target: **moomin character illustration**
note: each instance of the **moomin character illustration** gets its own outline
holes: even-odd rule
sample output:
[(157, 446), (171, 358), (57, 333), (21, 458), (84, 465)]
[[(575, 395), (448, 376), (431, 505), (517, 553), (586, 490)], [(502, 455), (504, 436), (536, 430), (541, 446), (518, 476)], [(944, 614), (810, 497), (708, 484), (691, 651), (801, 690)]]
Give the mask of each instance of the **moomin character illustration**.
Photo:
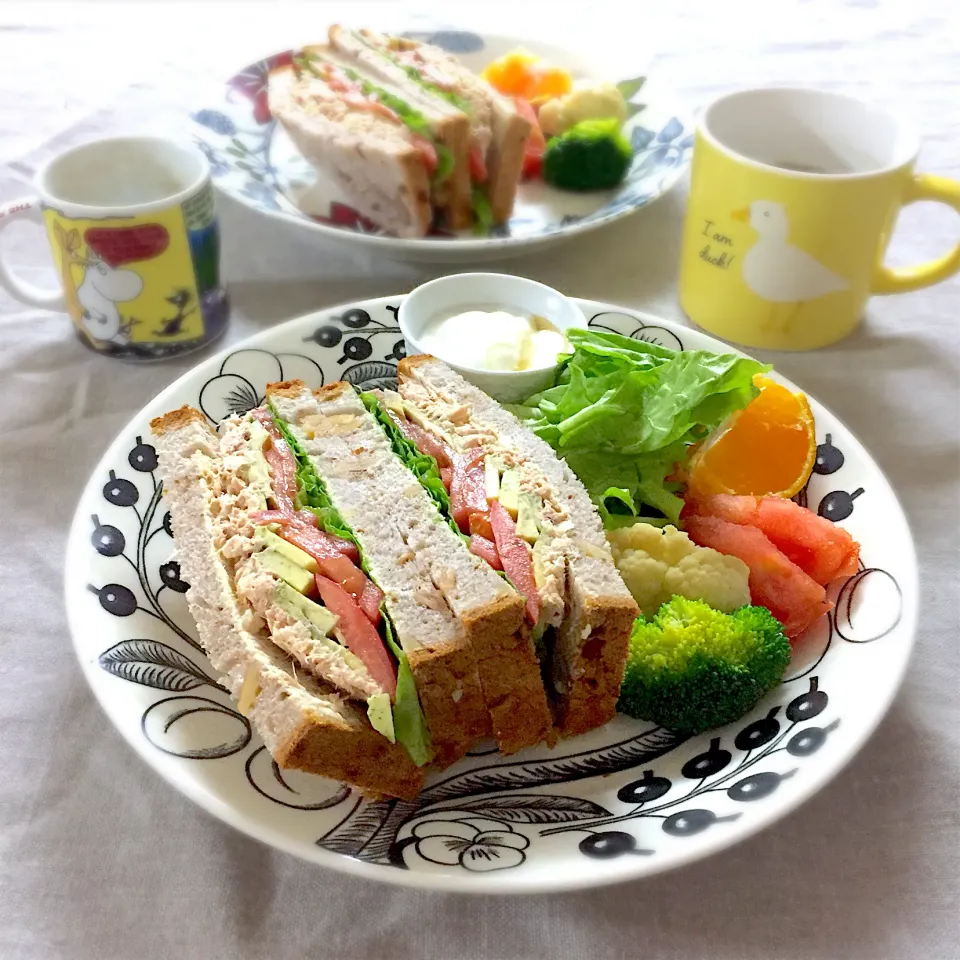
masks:
[[(79, 323), (82, 329), (94, 340), (124, 345), (130, 340), (130, 330), (136, 320), (122, 318), (118, 304), (136, 299), (143, 290), (143, 280), (135, 271), (125, 268), (115, 268), (88, 246), (87, 257), (79, 254), (80, 238), (76, 229), (65, 232), (58, 222), (55, 226), (55, 234), (62, 251), (61, 278), (69, 312)], [(77, 285), (72, 268), (75, 264), (86, 268), (82, 280)]]

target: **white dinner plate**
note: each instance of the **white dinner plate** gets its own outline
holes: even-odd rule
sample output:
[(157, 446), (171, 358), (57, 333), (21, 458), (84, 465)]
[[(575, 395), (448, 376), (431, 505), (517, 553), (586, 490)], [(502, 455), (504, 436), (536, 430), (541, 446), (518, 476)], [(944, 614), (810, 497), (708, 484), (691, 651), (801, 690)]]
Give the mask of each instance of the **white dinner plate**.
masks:
[[(579, 738), (501, 758), (488, 746), (430, 779), (419, 800), (370, 804), (345, 786), (309, 774), (281, 772), (218, 683), (195, 638), (162, 494), (149, 424), (151, 418), (186, 403), (199, 407), (214, 421), (260, 404), (267, 382), (300, 377), (313, 387), (341, 379), (369, 388), (390, 383), (405, 349), (394, 319), (401, 297), (345, 305), (286, 322), (198, 365), (138, 412), (110, 447), (88, 482), (74, 518), (66, 558), (66, 603), (75, 649), (90, 686), (114, 725), (149, 765), (203, 808), (252, 837), (326, 867), (396, 884), (471, 892), (533, 892), (589, 887), (645, 876), (708, 856), (772, 824), (826, 784), (861, 747), (885, 714), (904, 674), (915, 635), (918, 591), (914, 546), (901, 508), (885, 477), (857, 440), (830, 412), (811, 399), (820, 444), (815, 472), (799, 499), (845, 528), (862, 544), (862, 571), (832, 591), (836, 609), (799, 642), (786, 681), (736, 724), (691, 738), (624, 717)], [(695, 330), (609, 305), (577, 300), (590, 325), (668, 346), (730, 352), (729, 347)]]
[[(302, 158), (280, 126), (272, 119), (267, 104), (267, 77), (270, 70), (291, 62), (293, 50), (280, 51), (240, 70), (191, 113), (194, 136), (210, 162), (215, 184), (226, 194), (262, 213), (283, 219), (294, 229), (318, 232), (343, 241), (364, 245), (395, 259), (446, 262), (473, 262), (502, 258), (543, 247), (625, 217), (661, 196), (679, 179), (689, 163), (693, 145), (693, 120), (653, 76), (643, 76), (643, 63), (629, 76), (611, 76), (597, 53), (586, 55), (545, 45), (536, 40), (450, 30), (412, 35), (447, 49), (477, 73), (496, 57), (522, 46), (579, 77), (605, 78), (619, 84), (629, 103), (630, 116), (624, 129), (635, 155), (625, 181), (616, 189), (577, 194), (554, 189), (537, 180), (521, 184), (511, 220), (482, 238), (466, 232), (433, 235), (423, 239), (400, 239), (384, 234), (357, 215), (340, 194)], [(326, 31), (320, 28), (304, 42), (317, 42)]]

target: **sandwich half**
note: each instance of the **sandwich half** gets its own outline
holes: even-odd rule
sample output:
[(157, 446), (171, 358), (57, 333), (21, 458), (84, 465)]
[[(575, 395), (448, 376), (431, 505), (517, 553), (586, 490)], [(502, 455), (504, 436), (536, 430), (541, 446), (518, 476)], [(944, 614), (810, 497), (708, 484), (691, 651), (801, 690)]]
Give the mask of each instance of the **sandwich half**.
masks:
[[(366, 605), (345, 603), (346, 591), (330, 579), (336, 612), (314, 599), (319, 557), (329, 560), (324, 572), (358, 582), (362, 575), (349, 558), (357, 556), (353, 543), (322, 530), (324, 514), (300, 506), (309, 495), (308, 482), (264, 411), (227, 419), (215, 434), (200, 411), (185, 406), (151, 422), (181, 566), (190, 587), (186, 597), (210, 662), (279, 765), (345, 781), (370, 794), (414, 798), (420, 791), (431, 750), (408, 668), (373, 645), (379, 591), (365, 578), (359, 589)], [(327, 510), (327, 526), (337, 519)]]
[[(370, 573), (384, 590), (389, 607), (394, 591), (412, 591), (413, 600), (453, 619), (462, 628), (463, 644), (434, 644), (424, 632), (415, 608), (407, 620), (394, 613), (393, 624), (413, 670), (435, 748), (443, 744), (431, 718), (433, 710), (450, 711), (452, 702), (475, 722), (475, 727), (463, 726), (463, 738), (449, 740), (448, 756), (462, 755), (471, 738), (492, 730), (502, 751), (509, 752), (552, 738), (552, 721), (530, 627), (524, 624), (526, 600), (485, 561), (468, 550), (463, 538), (441, 510), (446, 494), (436, 462), (415, 450), (397, 430), (392, 436), (383, 426), (384, 412), (373, 395), (359, 396), (348, 383), (336, 383), (311, 393), (299, 380), (267, 387), (268, 400), (323, 481), (332, 503), (353, 530)], [(391, 583), (386, 571), (396, 568), (419, 572), (410, 583)], [(480, 702), (483, 718), (477, 718), (474, 704)]]
[(480, 202), (489, 207), (489, 216), (495, 224), (504, 223), (511, 215), (522, 170), (524, 150), (532, 128), (530, 122), (518, 112), (513, 101), (497, 92), (480, 77), (439, 47), (403, 37), (389, 36), (369, 29), (354, 30), (334, 24), (328, 31), (330, 44), (351, 61), (364, 67), (374, 76), (390, 82), (424, 105), (450, 104), (469, 117), (469, 169), (458, 173), (470, 184), (475, 209)]
[(469, 210), (469, 184), (460, 182), (468, 162), (469, 124), (466, 116), (446, 102), (416, 102), (390, 83), (375, 79), (360, 65), (348, 63), (327, 46), (304, 47), (291, 65), (272, 71), (267, 94), (272, 115), (277, 118), (302, 154), (339, 187), (356, 210), (397, 237), (425, 236), (436, 216), (441, 221), (454, 219), (454, 211)]
[(399, 362), (399, 396), (384, 398), (395, 424), (421, 451), (434, 457), (448, 474), (450, 518), (470, 537), (470, 549), (493, 566), (501, 566), (518, 591), (525, 595), (527, 622), (537, 643), (543, 675), (554, 707), (557, 727), (563, 736), (580, 734), (613, 718), (625, 665), (630, 632), (639, 610), (613, 563), (599, 516), (583, 485), (561, 458), (495, 401), (432, 356), (417, 356)]

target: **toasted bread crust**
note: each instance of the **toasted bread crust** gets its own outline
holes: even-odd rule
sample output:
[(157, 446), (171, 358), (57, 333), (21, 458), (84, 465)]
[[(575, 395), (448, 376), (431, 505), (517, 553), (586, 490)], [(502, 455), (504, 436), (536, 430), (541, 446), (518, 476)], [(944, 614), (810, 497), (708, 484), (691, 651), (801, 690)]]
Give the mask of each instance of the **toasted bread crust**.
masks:
[(433, 766), (442, 769), (462, 758), (474, 743), (490, 735), (490, 720), (484, 705), (483, 694), (472, 652), (467, 646), (451, 647), (441, 650), (420, 648), (409, 652), (408, 660), (416, 681), (418, 694), (428, 727), (432, 731), (443, 731), (442, 737), (432, 734), (436, 751)]
[(398, 362), (398, 373), (401, 377), (406, 376), (412, 376), (414, 369), (423, 363), (435, 360), (436, 358), (429, 354), (419, 354), (411, 356), (405, 357)]
[[(185, 404), (180, 408), (153, 419), (150, 424), (153, 433), (158, 436), (162, 436), (168, 433), (182, 428), (193, 422), (199, 422), (207, 424), (207, 418), (202, 412)], [(208, 426), (210, 433), (215, 432)]]
[(582, 637), (589, 627), (589, 633), (578, 654), (569, 666), (568, 694), (560, 699), (557, 711), (557, 723), (562, 736), (569, 737), (586, 732), (609, 721), (614, 717), (625, 667), (631, 631), (638, 609), (631, 599), (612, 596), (586, 598), (576, 620), (564, 627)]
[(440, 142), (450, 150), (454, 164), (453, 169), (447, 180), (436, 189), (434, 201), (437, 209), (446, 219), (448, 227), (453, 230), (468, 229), (473, 222), (469, 152), (470, 148), (470, 122), (465, 113), (458, 116), (452, 116), (435, 125), (434, 132)]
[(273, 396), (290, 397), (295, 397), (300, 395), (305, 388), (304, 381), (297, 379), (278, 382), (268, 383), (265, 388), (265, 396), (269, 398)]
[(495, 738), (502, 753), (509, 754), (551, 738), (552, 719), (541, 677), (540, 666), (529, 629), (523, 624), (524, 604), (523, 598), (514, 593), (462, 618), (473, 647)]
[(423, 771), (416, 767), (404, 750), (392, 744), (370, 727), (344, 728), (323, 724), (305, 718), (300, 728), (280, 750), (274, 758), (281, 768), (299, 770), (354, 784), (373, 797), (387, 795), (407, 799), (415, 799), (423, 786)]
[(491, 145), (488, 161), (488, 175), (487, 192), (495, 225), (506, 222), (511, 216), (522, 170), (526, 143), (531, 131), (531, 123), (517, 113), (513, 113), (504, 123)]

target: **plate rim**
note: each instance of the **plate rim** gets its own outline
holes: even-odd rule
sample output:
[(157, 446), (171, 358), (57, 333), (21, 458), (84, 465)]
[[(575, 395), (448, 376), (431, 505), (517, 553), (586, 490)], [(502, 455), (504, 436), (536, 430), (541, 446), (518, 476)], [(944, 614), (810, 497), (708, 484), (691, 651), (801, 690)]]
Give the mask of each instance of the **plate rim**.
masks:
[[(886, 717), (903, 684), (916, 646), (919, 618), (919, 574), (916, 546), (909, 519), (897, 494), (882, 468), (846, 424), (825, 406), (834, 422), (846, 432), (861, 457), (870, 463), (898, 509), (907, 535), (907, 568), (903, 578), (904, 603), (902, 620), (905, 646), (887, 694), (870, 720), (862, 723), (844, 749), (821, 763), (819, 779), (792, 794), (782, 805), (760, 809), (737, 831), (706, 836), (699, 845), (667, 860), (641, 861), (631, 870), (631, 860), (609, 863), (609, 873), (583, 880), (575, 871), (562, 870), (549, 879), (531, 880), (510, 871), (488, 873), (478, 876), (391, 869), (316, 846), (309, 856), (302, 843), (294, 843), (265, 820), (251, 817), (215, 795), (194, 778), (175, 777), (164, 756), (139, 735), (139, 725), (122, 725), (115, 720), (106, 687), (95, 682), (97, 661), (84, 656), (77, 642), (84, 627), (72, 595), (77, 594), (75, 557), (89, 540), (79, 508), (100, 475), (116, 460), (130, 430), (203, 368), (213, 369), (236, 351), (259, 348), (281, 330), (351, 307), (377, 307), (395, 304), (407, 294), (402, 294), (341, 302), (288, 319), (223, 348), (190, 368), (135, 412), (109, 444), (91, 472), (75, 504), (64, 555), (63, 595), (71, 646), (89, 688), (110, 724), (156, 775), (203, 810), (249, 838), (292, 855), (310, 864), (398, 887), (478, 895), (562, 893), (611, 886), (615, 884), (643, 880), (705, 860), (751, 838), (785, 818), (831, 783), (861, 751)], [(573, 296), (576, 305), (599, 312), (621, 313), (679, 334), (691, 330), (731, 352), (748, 357), (744, 351), (694, 327), (627, 306)], [(799, 386), (774, 371), (775, 378), (797, 391)], [(808, 398), (821, 406), (817, 398), (807, 393)]]
[[(282, 208), (272, 209), (258, 205), (256, 199), (241, 192), (225, 190), (218, 178), (211, 179), (215, 188), (224, 195), (256, 213), (278, 220), (299, 224), (320, 235), (332, 238), (344, 238), (383, 251), (398, 249), (410, 255), (425, 255), (455, 252), (464, 256), (489, 254), (494, 251), (506, 254), (523, 248), (549, 245), (585, 234), (626, 218), (655, 203), (672, 190), (689, 169), (692, 161), (692, 151), (664, 177), (663, 186), (655, 196), (641, 204), (631, 204), (595, 221), (573, 223), (545, 235), (526, 237), (441, 238), (402, 238), (381, 234), (365, 233), (318, 221), (305, 214), (299, 216)], [(515, 46), (531, 46), (569, 56), (576, 56), (594, 66), (595, 55), (580, 56), (568, 47), (503, 33), (483, 31), (457, 31), (477, 34), (485, 41), (491, 39)], [(693, 134), (696, 128), (696, 114), (671, 88), (664, 88), (665, 101), (677, 107), (676, 115)], [(289, 51), (277, 50), (241, 67), (203, 96), (213, 98), (215, 90), (224, 91), (230, 79), (273, 57)], [(198, 103), (196, 108), (190, 108), (188, 116), (194, 127), (198, 126), (190, 114), (206, 107)], [(605, 76), (603, 69), (598, 62), (595, 66), (598, 76)]]

